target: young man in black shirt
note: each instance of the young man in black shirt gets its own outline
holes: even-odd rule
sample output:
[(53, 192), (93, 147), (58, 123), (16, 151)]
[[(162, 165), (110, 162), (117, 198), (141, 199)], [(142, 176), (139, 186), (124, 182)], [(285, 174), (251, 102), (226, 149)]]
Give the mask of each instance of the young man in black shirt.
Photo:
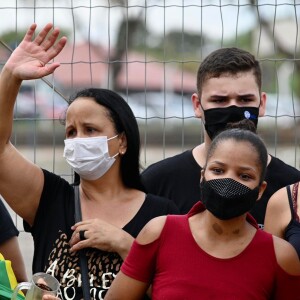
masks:
[[(259, 63), (251, 53), (234, 47), (218, 49), (206, 57), (199, 67), (197, 75), (197, 92), (191, 96), (196, 118), (201, 118), (205, 129), (204, 142), (192, 149), (150, 165), (142, 174), (143, 182), (149, 192), (174, 200), (182, 214), (187, 213), (194, 204), (201, 199), (199, 186), (201, 169), (203, 168), (206, 157), (207, 149), (215, 135), (220, 131), (225, 129), (227, 124), (247, 118), (252, 120), (257, 127), (258, 117), (264, 116), (267, 98), (266, 93), (261, 91), (261, 69)], [(252, 212), (260, 226), (263, 227), (265, 213), (268, 200), (273, 193), (282, 187), (300, 180), (300, 171), (286, 164), (278, 158), (269, 155), (266, 179), (267, 187), (260, 201), (258, 201)]]

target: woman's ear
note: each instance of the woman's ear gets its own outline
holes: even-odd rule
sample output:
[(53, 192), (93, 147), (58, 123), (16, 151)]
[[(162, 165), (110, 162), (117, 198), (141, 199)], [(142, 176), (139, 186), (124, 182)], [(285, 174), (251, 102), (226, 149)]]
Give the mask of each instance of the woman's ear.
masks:
[(267, 186), (267, 182), (265, 181), (263, 181), (260, 186), (259, 189), (259, 193), (257, 201), (260, 200), (261, 196), (262, 198), (263, 193), (265, 190)]
[(126, 136), (124, 132), (122, 132), (119, 136), (119, 151), (120, 155), (124, 155), (126, 153), (127, 147), (127, 140)]

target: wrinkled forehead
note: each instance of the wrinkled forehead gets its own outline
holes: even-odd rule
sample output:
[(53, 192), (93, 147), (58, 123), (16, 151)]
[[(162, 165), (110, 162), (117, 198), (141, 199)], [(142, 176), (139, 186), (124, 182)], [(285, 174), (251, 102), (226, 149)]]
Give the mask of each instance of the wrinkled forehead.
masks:
[(222, 97), (227, 100), (232, 99), (240, 100), (245, 98), (255, 100), (259, 103), (260, 102), (261, 94), (257, 84), (253, 76), (247, 73), (236, 76), (231, 76), (213, 77), (209, 79), (202, 85), (201, 94), (199, 92), (199, 97), (203, 100), (208, 99), (214, 97)]
[(70, 121), (81, 120), (85, 120), (86, 122), (89, 120), (95, 120), (93, 121), (108, 119), (109, 117), (109, 112), (107, 108), (103, 106), (98, 103), (92, 98), (78, 98), (70, 104), (66, 112), (65, 122), (67, 123)]
[[(198, 87), (199, 91), (197, 92), (201, 92), (204, 86), (212, 79), (219, 79), (214, 81), (218, 82), (221, 82), (226, 80), (228, 82), (235, 82), (242, 81), (251, 85), (252, 87), (253, 88), (259, 92), (260, 92), (261, 88), (253, 70), (248, 70), (250, 71), (234, 72), (212, 72), (208, 73), (203, 77), (201, 82), (199, 82), (199, 86)], [(236, 88), (238, 87), (237, 85)]]

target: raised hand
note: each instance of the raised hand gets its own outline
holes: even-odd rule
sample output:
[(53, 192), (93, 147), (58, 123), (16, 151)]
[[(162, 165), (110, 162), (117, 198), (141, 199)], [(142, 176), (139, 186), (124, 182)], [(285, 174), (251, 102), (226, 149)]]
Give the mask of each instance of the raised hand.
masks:
[(28, 30), (22, 41), (19, 45), (13, 52), (5, 65), (5, 68), (10, 70), (12, 76), (17, 79), (21, 80), (32, 79), (37, 79), (55, 72), (53, 71), (61, 64), (58, 62), (49, 62), (59, 54), (66, 44), (67, 38), (65, 37), (58, 39), (59, 33), (59, 29), (53, 29), (53, 25), (49, 22), (33, 40), (33, 38), (37, 25), (33, 23)]

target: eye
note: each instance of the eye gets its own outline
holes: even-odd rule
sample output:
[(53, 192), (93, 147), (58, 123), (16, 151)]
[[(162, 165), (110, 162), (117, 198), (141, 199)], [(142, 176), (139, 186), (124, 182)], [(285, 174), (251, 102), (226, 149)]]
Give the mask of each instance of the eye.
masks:
[(251, 97), (242, 97), (238, 100), (242, 103), (248, 103), (253, 102), (256, 100)]
[(211, 169), (212, 173), (213, 173), (217, 175), (222, 174), (224, 173), (223, 169), (219, 168), (213, 168)]
[(92, 133), (96, 131), (95, 129), (91, 127), (87, 127), (86, 129), (88, 133)]
[(216, 104), (222, 104), (226, 103), (227, 99), (224, 97), (218, 97), (220, 98), (216, 98), (212, 99), (212, 102)]
[(253, 179), (253, 176), (252, 176), (248, 174), (242, 174), (241, 173), (240, 178), (245, 181), (249, 181)]
[(88, 136), (93, 136), (98, 135), (99, 130), (98, 130), (95, 128), (90, 126), (86, 126), (88, 127), (85, 127), (85, 134)]
[(74, 129), (70, 129), (66, 131), (66, 138), (72, 138), (76, 136), (76, 130)]

